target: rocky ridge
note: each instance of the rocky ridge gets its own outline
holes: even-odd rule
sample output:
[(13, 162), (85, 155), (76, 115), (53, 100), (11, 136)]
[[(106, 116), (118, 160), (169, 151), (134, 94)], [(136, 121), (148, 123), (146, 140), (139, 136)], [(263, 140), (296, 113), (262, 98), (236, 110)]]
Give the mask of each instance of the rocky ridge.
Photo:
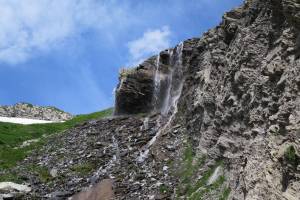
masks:
[(94, 186), (106, 180), (111, 180), (115, 199), (200, 199), (213, 200), (217, 199), (248, 200), (298, 200), (300, 196), (300, 45), (300, 2), (296, 0), (248, 0), (240, 7), (225, 14), (219, 26), (210, 30), (201, 37), (188, 40), (149, 59), (135, 68), (122, 72), (116, 92), (116, 117), (91, 121), (50, 139), (41, 151), (36, 151), (13, 170), (23, 178), (24, 182), (30, 183), (33, 191), (21, 199), (66, 199), (83, 190), (89, 191), (90, 186)]
[(56, 108), (54, 107), (47, 106), (47, 107), (33, 105), (28, 103), (17, 103), (17, 104), (10, 106), (0, 106), (0, 116), (3, 117), (12, 117), (23, 118), (34, 119), (52, 121), (59, 122), (68, 120), (72, 118), (72, 115)]

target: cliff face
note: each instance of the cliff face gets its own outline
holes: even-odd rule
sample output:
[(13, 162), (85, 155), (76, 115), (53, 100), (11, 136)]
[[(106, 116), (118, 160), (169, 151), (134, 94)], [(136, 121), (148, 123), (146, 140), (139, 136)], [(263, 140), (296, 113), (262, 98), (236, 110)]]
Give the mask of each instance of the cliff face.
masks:
[[(182, 53), (182, 75), (174, 71), (174, 75), (181, 77), (183, 87), (176, 107), (178, 111), (172, 119), (173, 123), (181, 124), (180, 133), (186, 136), (191, 143), (195, 154), (205, 156), (207, 161), (200, 170), (206, 171), (215, 161), (221, 161), (225, 164), (220, 168), (231, 189), (230, 198), (235, 199), (299, 199), (300, 183), (299, 164), (300, 126), (300, 100), (299, 96), (300, 82), (300, 30), (300, 1), (294, 0), (249, 0), (241, 7), (226, 13), (220, 25), (204, 34), (201, 38), (183, 42)], [(163, 71), (176, 66), (170, 62), (162, 63), (161, 53), (156, 66), (159, 70), (162, 77), (166, 73)], [(158, 84), (154, 74), (152, 88)], [(154, 99), (157, 94), (153, 92), (152, 105), (156, 105)], [(168, 95), (163, 95), (159, 98), (167, 101)], [(175, 55), (170, 50), (168, 56), (163, 57), (171, 57)], [(215, 199), (208, 196), (203, 199)], [(162, 86), (160, 90), (166, 90)], [(136, 70), (140, 69), (142, 63)], [(171, 89), (172, 94), (172, 85), (170, 81)], [(131, 95), (125, 98), (130, 99)]]
[[(112, 182), (114, 199), (188, 199), (283, 200), (298, 200), (300, 196), (300, 85), (300, 0), (247, 0), (244, 5), (225, 14), (220, 25), (204, 34), (201, 38), (190, 39), (149, 59), (136, 68), (122, 71), (116, 94), (116, 116), (109, 119), (92, 121), (51, 139), (41, 151), (37, 151), (15, 170), (32, 182), (33, 192), (27, 197), (50, 197), (54, 199), (66, 199), (88, 186)], [(39, 163), (39, 167), (46, 167), (49, 171), (56, 170), (58, 178), (52, 177), (49, 183), (42, 182), (36, 173), (25, 170), (30, 163)], [(130, 114), (122, 117), (117, 115)]]
[(18, 103), (12, 106), (0, 106), (0, 116), (3, 117), (13, 117), (22, 118), (35, 119), (53, 121), (58, 121), (56, 122), (68, 120), (72, 118), (72, 115), (68, 113), (62, 111), (54, 107), (48, 107), (36, 106), (31, 104), (25, 103)]

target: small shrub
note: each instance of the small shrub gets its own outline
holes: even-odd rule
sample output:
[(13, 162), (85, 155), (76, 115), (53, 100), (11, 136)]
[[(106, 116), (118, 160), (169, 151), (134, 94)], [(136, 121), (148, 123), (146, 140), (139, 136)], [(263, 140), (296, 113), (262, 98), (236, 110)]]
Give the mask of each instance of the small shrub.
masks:
[(52, 180), (53, 178), (50, 174), (48, 169), (44, 167), (39, 167), (38, 169), (37, 167), (37, 172), (41, 181), (45, 183), (46, 183)]
[(81, 175), (87, 175), (94, 170), (96, 166), (94, 164), (90, 163), (81, 163), (83, 164), (78, 164), (71, 167), (70, 169), (76, 173), (80, 174)]
[(121, 68), (119, 72), (121, 78), (124, 78), (128, 76), (129, 75), (135, 74), (136, 72), (136, 68)]
[(33, 108), (33, 104), (29, 103), (27, 103), (27, 106), (31, 108)]
[(294, 166), (297, 166), (299, 161), (298, 162), (298, 157), (296, 153), (296, 151), (294, 147), (295, 146), (290, 145), (292, 146), (290, 146), (286, 149), (284, 154), (285, 160), (289, 163)]
[(165, 194), (169, 192), (169, 189), (166, 185), (162, 184), (161, 186), (160, 184), (159, 190), (161, 194)]
[(229, 196), (231, 191), (230, 187), (228, 187), (224, 189), (222, 194), (219, 200), (227, 200)]
[(27, 166), (26, 165), (26, 169), (31, 172), (37, 175), (39, 179), (42, 183), (47, 183), (52, 180), (53, 180), (53, 177), (51, 176), (49, 171), (48, 168), (47, 168), (43, 166), (33, 165), (34, 164)]

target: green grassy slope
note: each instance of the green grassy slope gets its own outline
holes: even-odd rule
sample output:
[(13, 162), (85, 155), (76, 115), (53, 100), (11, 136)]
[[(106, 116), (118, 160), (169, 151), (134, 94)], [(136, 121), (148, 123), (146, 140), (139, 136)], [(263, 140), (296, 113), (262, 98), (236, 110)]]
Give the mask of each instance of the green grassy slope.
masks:
[[(17, 162), (23, 159), (34, 149), (41, 147), (46, 140), (44, 136), (50, 135), (55, 133), (59, 133), (63, 131), (67, 130), (77, 125), (89, 120), (103, 118), (112, 115), (113, 109), (111, 108), (102, 111), (84, 115), (79, 115), (68, 121), (61, 123), (42, 124), (24, 125), (9, 123), (4, 123), (0, 122), (0, 171), (3, 170), (8, 169), (16, 165)], [(40, 141), (29, 146), (22, 148), (15, 148), (22, 144), (23, 142), (32, 139), (40, 139)]]

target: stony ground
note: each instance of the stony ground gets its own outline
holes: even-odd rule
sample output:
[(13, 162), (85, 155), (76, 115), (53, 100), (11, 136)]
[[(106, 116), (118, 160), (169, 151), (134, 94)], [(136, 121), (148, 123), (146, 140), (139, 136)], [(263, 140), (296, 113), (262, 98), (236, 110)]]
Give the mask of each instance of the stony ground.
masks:
[[(157, 130), (156, 123), (159, 115), (152, 115), (147, 123), (144, 123), (145, 117), (120, 117), (91, 121), (62, 134), (51, 138), (47, 144), (42, 150), (35, 152), (23, 162), (15, 170), (26, 182), (30, 183), (33, 190), (26, 198), (30, 199), (35, 198), (44, 198), (48, 197), (58, 199), (64, 199), (73, 195), (79, 192), (85, 187), (94, 185), (104, 179), (112, 179), (114, 188), (115, 197), (119, 199), (135, 199), (164, 198), (170, 195), (171, 189), (175, 187), (174, 183), (168, 175), (178, 144), (173, 143), (180, 139), (171, 135), (171, 132), (165, 134), (160, 141), (159, 151), (152, 151), (146, 161), (140, 162), (138, 158), (143, 151), (146, 145), (155, 135)], [(174, 131), (175, 136), (177, 131)]]

